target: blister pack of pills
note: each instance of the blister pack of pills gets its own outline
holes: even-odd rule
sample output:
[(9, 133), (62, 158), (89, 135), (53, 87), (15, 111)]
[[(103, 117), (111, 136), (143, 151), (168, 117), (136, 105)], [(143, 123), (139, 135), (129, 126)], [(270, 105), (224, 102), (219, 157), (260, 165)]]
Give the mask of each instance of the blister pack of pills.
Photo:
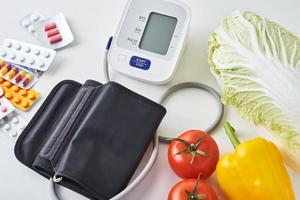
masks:
[(0, 60), (0, 77), (24, 89), (30, 89), (37, 81), (40, 76), (40, 73), (32, 71), (19, 65), (14, 65), (7, 62), (5, 62), (2, 60)]
[(56, 53), (55, 51), (51, 49), (38, 46), (11, 39), (6, 39), (0, 48), (0, 59), (5, 61), (11, 63), (24, 66), (42, 71), (46, 71), (48, 69), (52, 62), (54, 58)]
[(41, 44), (49, 48), (56, 49), (64, 47), (70, 44), (74, 39), (74, 37), (70, 28), (63, 14), (62, 15), (61, 13), (53, 17), (45, 19), (37, 23), (34, 23), (33, 25), (36, 32), (37, 39), (41, 42)]
[(1, 96), (0, 99), (0, 119), (4, 118), (6, 116), (10, 113), (14, 111), (15, 109), (15, 108), (5, 97)]
[(43, 20), (47, 18), (40, 13), (35, 11), (33, 11), (21, 19), (20, 22), (21, 26), (31, 34), (35, 37), (37, 37), (37, 34), (35, 29), (34, 24)]
[(22, 90), (19, 86), (15, 85), (8, 81), (6, 81), (2, 78), (0, 78), (0, 85), (4, 93), (4, 97), (6, 97), (8, 101), (14, 105), (15, 107), (20, 109), (24, 111), (28, 111), (32, 106), (38, 99), (40, 95), (40, 93), (32, 89), (27, 90), (23, 89)]
[(17, 138), (22, 132), (25, 128), (27, 124), (25, 120), (21, 117), (14, 111), (13, 111), (5, 117), (1, 119), (0, 120), (0, 132), (4, 133), (6, 135), (11, 137), (12, 138)]

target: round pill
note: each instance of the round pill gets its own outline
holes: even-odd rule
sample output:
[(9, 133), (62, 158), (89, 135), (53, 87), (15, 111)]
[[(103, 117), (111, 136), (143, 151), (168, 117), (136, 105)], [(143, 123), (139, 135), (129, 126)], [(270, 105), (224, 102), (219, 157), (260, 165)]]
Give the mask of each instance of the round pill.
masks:
[(4, 119), (0, 119), (0, 125), (2, 125), (6, 122), (5, 121)]
[(9, 48), (13, 47), (12, 46), (12, 42), (8, 41), (6, 43), (6, 47)]
[(7, 107), (3, 105), (0, 105), (0, 111), (4, 113), (7, 112)]
[(32, 66), (35, 62), (36, 61), (32, 58), (31, 57), (29, 62)]
[(10, 130), (11, 126), (9, 124), (5, 124), (4, 127), (4, 128), (6, 131)]
[(49, 58), (50, 57), (50, 53), (48, 52), (44, 52), (44, 56), (45, 58)]
[(15, 114), (12, 112), (8, 114), (7, 117), (7, 118), (12, 119), (10, 118), (14, 117)]
[(22, 25), (25, 27), (28, 27), (30, 25), (30, 21), (26, 19), (22, 21)]
[(29, 25), (29, 30), (31, 33), (35, 33), (35, 30), (32, 24), (30, 27)]
[(24, 130), (26, 126), (23, 124), (22, 125), (21, 124), (19, 128), (22, 132)]
[(22, 90), (21, 89), (20, 94), (25, 97), (26, 95), (27, 97), (28, 92), (26, 90)]
[(17, 130), (13, 130), (10, 134), (10, 137), (14, 138), (18, 136), (18, 134), (19, 134)]
[(21, 104), (22, 107), (26, 108), (30, 105), (29, 104), (27, 100), (23, 100)]
[(9, 59), (15, 59), (16, 57), (17, 56), (13, 53), (11, 53), (9, 57), (11, 58)]
[(32, 14), (31, 16), (31, 20), (35, 22), (39, 20), (40, 18), (40, 16), (36, 14)]
[(4, 84), (4, 86), (8, 88), (12, 86), (12, 83), (8, 81), (5, 81)]
[(13, 87), (12, 85), (12, 89), (14, 92), (18, 92), (20, 88), (16, 85), (14, 85)]
[(6, 51), (1, 51), (0, 54), (3, 58), (4, 57), (7, 55)]
[(26, 53), (29, 53), (31, 50), (31, 48), (27, 46), (25, 46), (24, 49)]
[(17, 50), (21, 50), (21, 45), (19, 44), (15, 44), (15, 49)]
[(21, 102), (21, 98), (17, 96), (18, 97), (14, 97), (13, 100), (15, 103), (19, 104)]
[(42, 68), (43, 66), (44, 68), (45, 64), (43, 61), (39, 61), (38, 66)]
[(36, 99), (36, 95), (34, 93), (30, 93), (28, 96), (29, 99), (31, 100), (35, 100)]
[(13, 123), (15, 124), (19, 123), (19, 119), (16, 117), (15, 116), (12, 120)]
[(8, 99), (12, 99), (13, 98), (13, 94), (9, 91), (5, 92), (5, 95), (4, 96)]
[(35, 55), (39, 55), (40, 54), (40, 50), (38, 49), (34, 49), (34, 53)]
[(19, 60), (21, 61), (19, 62), (25, 62), (25, 57), (24, 56), (20, 56)]

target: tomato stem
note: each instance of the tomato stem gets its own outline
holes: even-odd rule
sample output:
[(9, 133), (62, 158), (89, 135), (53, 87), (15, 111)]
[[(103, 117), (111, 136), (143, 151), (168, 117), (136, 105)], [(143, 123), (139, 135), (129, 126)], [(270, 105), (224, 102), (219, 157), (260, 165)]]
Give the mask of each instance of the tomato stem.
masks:
[(196, 158), (197, 154), (203, 156), (207, 156), (209, 155), (205, 152), (198, 149), (199, 146), (204, 139), (205, 139), (206, 135), (202, 135), (195, 143), (196, 144), (192, 144), (182, 139), (178, 138), (172, 139), (172, 141), (176, 141), (181, 143), (185, 145), (186, 147), (187, 148), (183, 150), (176, 153), (175, 156), (183, 154), (191, 154), (191, 164), (193, 163), (195, 158)]
[(231, 125), (229, 122), (225, 122), (224, 125), (225, 131), (231, 142), (235, 149), (239, 144), (240, 144), (240, 142), (236, 135), (235, 130)]
[(187, 196), (188, 196), (187, 200), (198, 200), (205, 199), (206, 197), (206, 195), (204, 194), (197, 194), (197, 191), (199, 186), (200, 178), (200, 174), (199, 174), (194, 188), (193, 191), (193, 192), (186, 191)]

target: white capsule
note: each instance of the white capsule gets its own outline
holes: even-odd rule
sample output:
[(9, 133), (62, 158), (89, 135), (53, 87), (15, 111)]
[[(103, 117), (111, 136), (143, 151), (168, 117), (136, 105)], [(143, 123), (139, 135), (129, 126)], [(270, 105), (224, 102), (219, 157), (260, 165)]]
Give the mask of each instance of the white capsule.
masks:
[(7, 131), (10, 130), (11, 127), (10, 124), (5, 124), (3, 128)]
[(15, 124), (19, 123), (19, 119), (16, 117), (15, 116), (12, 120), (13, 123)]
[(24, 21), (23, 19), (22, 25), (27, 28), (31, 23), (30, 22), (30, 21), (25, 19)]

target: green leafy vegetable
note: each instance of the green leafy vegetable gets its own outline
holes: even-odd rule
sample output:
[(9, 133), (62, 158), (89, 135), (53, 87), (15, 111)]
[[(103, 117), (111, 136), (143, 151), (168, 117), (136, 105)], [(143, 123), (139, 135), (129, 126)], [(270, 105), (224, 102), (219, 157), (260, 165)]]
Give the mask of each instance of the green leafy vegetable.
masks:
[(225, 18), (209, 39), (209, 54), (208, 58), (212, 73), (216, 76), (223, 90), (223, 94), (222, 99), (224, 103), (234, 106), (241, 114), (245, 118), (254, 123), (263, 125), (274, 132), (276, 143), (282, 148), (283, 152), (287, 159), (290, 166), (300, 170), (300, 39), (295, 35), (276, 23), (250, 12), (241, 12), (237, 11), (231, 16)]

